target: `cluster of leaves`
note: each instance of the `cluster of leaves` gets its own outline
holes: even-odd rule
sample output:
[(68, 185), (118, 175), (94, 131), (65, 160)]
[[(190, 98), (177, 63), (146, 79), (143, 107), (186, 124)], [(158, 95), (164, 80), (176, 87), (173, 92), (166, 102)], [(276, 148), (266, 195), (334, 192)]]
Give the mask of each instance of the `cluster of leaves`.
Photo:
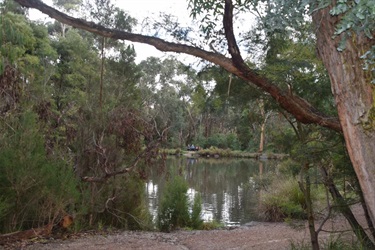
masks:
[(26, 111), (1, 123), (0, 130), (2, 134), (1, 139), (2, 143), (0, 147), (1, 183), (0, 188), (3, 211), (0, 223), (1, 231), (5, 232), (41, 226), (49, 223), (58, 221), (66, 213), (72, 213), (74, 210), (79, 209), (76, 205), (81, 195), (76, 188), (78, 180), (74, 176), (71, 166), (64, 160), (52, 156), (48, 156), (46, 151), (41, 128), (38, 125), (37, 115), (31, 111)]
[(214, 134), (206, 138), (202, 137), (198, 140), (196, 141), (196, 145), (198, 145), (201, 147), (205, 148), (214, 147), (222, 149), (240, 150), (240, 145), (238, 137), (237, 139), (237, 134), (233, 133), (224, 134), (222, 133), (217, 133), (219, 134)]
[(260, 211), (265, 220), (270, 221), (283, 221), (287, 218), (292, 219), (306, 219), (306, 214), (304, 208), (305, 201), (304, 195), (299, 188), (298, 184), (296, 180), (292, 178), (290, 179), (285, 179), (277, 181), (275, 179), (272, 183), (273, 187), (270, 187), (269, 192), (262, 196), (261, 207)]
[(188, 189), (188, 185), (186, 181), (180, 176), (174, 176), (167, 184), (160, 202), (157, 221), (158, 221), (158, 226), (161, 231), (169, 232), (174, 229), (186, 227), (190, 227), (194, 229), (201, 229), (203, 222), (201, 218), (201, 199), (199, 195), (195, 195), (193, 204), (191, 206), (191, 212), (188, 211), (190, 206), (188, 199), (187, 193)]
[[(366, 35), (368, 39), (374, 39), (374, 35), (373, 31), (375, 26), (375, 9), (374, 5), (372, 1), (346, 0), (339, 0), (335, 6), (331, 9), (330, 14), (334, 16), (342, 16), (337, 26), (335, 33), (336, 36), (342, 35), (341, 41), (337, 49), (341, 51), (345, 50), (346, 40), (351, 37), (357, 35), (352, 33), (357, 33), (362, 32)], [(364, 70), (370, 71), (373, 76), (375, 73), (375, 46), (371, 47), (366, 49), (368, 50), (360, 57), (364, 60)], [(374, 76), (371, 82), (375, 85), (375, 80)]]
[[(331, 9), (330, 14), (334, 16), (342, 15), (340, 22), (337, 26), (335, 33), (335, 35), (339, 35), (346, 32), (350, 30), (357, 32), (363, 32), (368, 38), (373, 39), (373, 29), (375, 25), (375, 9), (374, 5), (372, 1), (346, 0), (339, 0), (335, 6)], [(339, 50), (343, 50), (345, 48), (340, 47)]]

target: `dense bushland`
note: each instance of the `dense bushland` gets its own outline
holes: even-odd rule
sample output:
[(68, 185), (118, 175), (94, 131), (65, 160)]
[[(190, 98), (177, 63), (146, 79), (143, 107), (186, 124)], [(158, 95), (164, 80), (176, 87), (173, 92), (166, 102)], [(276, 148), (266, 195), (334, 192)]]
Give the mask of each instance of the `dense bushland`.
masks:
[[(329, 216), (332, 210), (337, 209), (349, 220), (355, 232), (369, 247), (373, 245), (351, 214), (349, 204), (360, 201), (364, 208), (372, 208), (367, 216), (370, 233), (375, 236), (373, 203), (364, 204), (364, 199), (373, 201), (372, 188), (362, 193), (348, 157), (352, 157), (354, 165), (364, 159), (368, 164), (359, 164), (355, 169), (371, 170), (374, 155), (355, 152), (371, 152), (373, 117), (371, 76), (362, 70), (364, 65), (371, 70), (373, 50), (370, 29), (374, 18), (368, 1), (357, 1), (349, 9), (345, 1), (331, 7), (332, 18), (325, 7), (314, 9), (313, 23), (326, 25), (314, 36), (316, 29), (306, 17), (306, 6), (286, 5), (284, 1), (275, 1), (258, 14), (257, 26), (243, 32), (245, 46), (258, 50), (257, 65), (244, 60), (239, 53), (233, 32), (233, 8), (243, 11), (249, 11), (262, 1), (225, 1), (225, 6), (203, 1), (190, 1), (192, 16), (206, 15), (200, 27), (202, 47), (189, 39), (189, 29), (173, 30), (171, 39), (196, 44), (189, 51), (218, 65), (203, 65), (198, 71), (172, 57), (162, 58), (150, 57), (138, 64), (134, 61), (137, 54), (131, 45), (111, 39), (112, 33), (107, 30), (99, 35), (86, 32), (56, 21), (48, 23), (34, 22), (28, 19), (26, 10), (11, 0), (0, 2), (0, 140), (0, 188), (1, 232), (20, 230), (51, 223), (56, 224), (64, 214), (73, 214), (76, 229), (110, 226), (133, 229), (150, 228), (150, 218), (144, 199), (144, 181), (147, 177), (145, 169), (158, 166), (153, 160), (158, 157), (158, 147), (185, 149), (188, 144), (194, 144), (225, 155), (232, 149), (260, 153), (288, 153), (294, 161), (288, 166), (279, 170), (293, 176), (272, 189), (281, 192), (265, 195), (265, 214), (270, 218), (307, 217), (314, 249), (319, 231), (314, 224), (314, 183), (331, 196), (324, 215)], [(137, 21), (108, 1), (91, 2), (89, 6), (80, 6), (80, 1), (54, 1), (55, 6), (71, 14), (83, 7), (87, 19), (103, 24), (120, 32), (131, 32)], [(170, 193), (180, 204), (173, 204), (173, 199), (166, 197), (160, 211), (160, 229), (165, 230), (186, 226), (199, 227), (199, 198), (194, 202), (191, 214), (186, 199), (186, 186), (172, 181)], [(142, 42), (153, 44), (156, 40), (172, 51), (187, 47), (139, 35), (134, 36), (143, 38)], [(360, 27), (353, 39), (323, 39), (348, 32), (348, 28)], [(168, 17), (151, 25), (155, 29), (180, 26)], [(344, 130), (346, 144), (370, 150), (346, 151), (341, 133), (342, 128), (357, 128), (356, 132)], [(294, 20), (285, 26), (269, 25), (264, 20), (286, 24), (278, 19), (285, 13)], [(373, 178), (359, 177), (363, 187), (374, 185)], [(213, 25), (219, 17), (224, 17), (224, 32)], [(345, 42), (350, 53), (338, 55), (337, 44), (342, 51)], [(220, 54), (228, 44), (232, 59)], [(336, 94), (338, 113), (331, 94), (330, 81)], [(337, 112), (343, 122), (353, 122), (352, 126), (339, 126)], [(334, 30), (333, 23), (338, 23), (339, 30), (333, 35), (327, 27)], [(368, 111), (357, 114), (355, 107), (367, 107)], [(326, 66), (316, 57), (316, 44)], [(43, 4), (37, 1), (18, 1), (24, 4)], [(337, 76), (352, 77), (348, 84)], [(202, 50), (208, 43), (212, 52)], [(364, 41), (363, 47), (351, 44)], [(353, 61), (352, 67), (347, 67), (346, 61)], [(353, 106), (351, 101), (364, 101)], [(213, 9), (215, 21), (210, 20)], [(272, 9), (280, 3), (280, 10)], [(341, 93), (361, 96), (346, 96)], [(337, 60), (330, 60), (333, 54)], [(352, 71), (341, 75), (336, 73)], [(353, 187), (348, 193), (347, 186)]]

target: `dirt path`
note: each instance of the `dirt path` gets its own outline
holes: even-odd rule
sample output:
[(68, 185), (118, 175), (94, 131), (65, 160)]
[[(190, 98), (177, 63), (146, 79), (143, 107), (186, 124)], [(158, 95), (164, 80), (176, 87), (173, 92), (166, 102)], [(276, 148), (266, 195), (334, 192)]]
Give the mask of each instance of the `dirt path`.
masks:
[[(136, 232), (128, 231), (102, 235), (96, 235), (82, 234), (77, 238), (71, 238), (63, 240), (49, 240), (44, 243), (39, 242), (35, 243), (26, 242), (16, 247), (17, 249), (38, 250), (57, 249), (76, 250), (99, 250), (104, 249), (108, 250), (127, 249), (180, 250), (233, 249), (248, 249), (271, 250), (290, 249), (291, 241), (300, 246), (301, 242), (309, 243), (309, 235), (305, 225), (303, 225), (298, 228), (292, 227), (285, 223), (275, 223), (253, 222), (244, 226), (228, 229), (205, 231), (187, 231), (181, 230), (170, 233), (152, 232)], [(328, 223), (326, 227), (330, 229), (341, 230), (349, 226), (341, 219)], [(320, 235), (321, 240), (328, 239), (330, 234), (323, 231)], [(350, 233), (346, 233), (345, 238), (349, 239), (354, 236)]]
[[(290, 249), (292, 243), (297, 246), (307, 245), (310, 241), (307, 225), (302, 222), (292, 223), (294, 224), (280, 223), (252, 222), (243, 226), (218, 230), (204, 231), (192, 231), (180, 230), (169, 233), (137, 231), (130, 231), (94, 234), (89, 232), (71, 235), (66, 239), (38, 239), (21, 242), (13, 242), (6, 246), (0, 246), (0, 249), (45, 250), (53, 249), (64, 250), (123, 250), (127, 249), (158, 250), (222, 250), (233, 249), (240, 250), (244, 249), (275, 250)], [(350, 231), (350, 227), (346, 220), (341, 216), (337, 216), (327, 221), (319, 235), (319, 239), (322, 243), (339, 237), (350, 242), (355, 242), (355, 235)], [(360, 206), (353, 207), (353, 212), (361, 224), (365, 225), (363, 211)], [(316, 227), (321, 226), (317, 222)]]

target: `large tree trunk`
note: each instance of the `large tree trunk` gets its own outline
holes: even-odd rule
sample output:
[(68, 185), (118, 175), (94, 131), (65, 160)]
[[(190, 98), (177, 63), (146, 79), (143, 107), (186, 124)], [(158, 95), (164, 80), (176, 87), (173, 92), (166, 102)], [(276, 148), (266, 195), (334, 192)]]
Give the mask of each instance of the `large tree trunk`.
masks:
[(370, 216), (373, 224), (375, 223), (375, 135), (374, 116), (371, 121), (370, 111), (375, 112), (374, 100), (375, 90), (375, 86), (370, 83), (371, 79), (370, 73), (363, 70), (360, 56), (374, 44), (374, 40), (369, 40), (362, 34), (355, 34), (350, 38), (347, 39), (346, 48), (342, 53), (337, 50), (341, 37), (332, 38), (335, 27), (340, 17), (332, 17), (329, 13), (332, 6), (316, 11), (313, 15), (313, 21), (316, 27), (317, 35), (317, 44), (318, 52), (329, 73), (332, 89), (338, 110), (339, 118), (345, 139), (348, 152), (359, 181)]

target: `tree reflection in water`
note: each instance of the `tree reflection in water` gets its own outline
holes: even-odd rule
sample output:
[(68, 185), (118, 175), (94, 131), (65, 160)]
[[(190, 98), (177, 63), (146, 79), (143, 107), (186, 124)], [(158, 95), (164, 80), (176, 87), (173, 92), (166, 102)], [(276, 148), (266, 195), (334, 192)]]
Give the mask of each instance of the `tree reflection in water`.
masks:
[(150, 210), (154, 217), (157, 215), (158, 202), (161, 196), (167, 179), (174, 175), (179, 174), (183, 175), (188, 182), (190, 187), (188, 193), (192, 202), (196, 192), (200, 193), (202, 197), (202, 216), (205, 221), (215, 220), (228, 226), (235, 225), (242, 225), (252, 221), (260, 220), (257, 211), (260, 195), (254, 183), (254, 177), (262, 175), (266, 173), (274, 171), (277, 162), (271, 161), (264, 161), (260, 162), (252, 159), (219, 159), (172, 157), (167, 159), (165, 171), (161, 173), (152, 169), (149, 173), (149, 180), (146, 187)]

